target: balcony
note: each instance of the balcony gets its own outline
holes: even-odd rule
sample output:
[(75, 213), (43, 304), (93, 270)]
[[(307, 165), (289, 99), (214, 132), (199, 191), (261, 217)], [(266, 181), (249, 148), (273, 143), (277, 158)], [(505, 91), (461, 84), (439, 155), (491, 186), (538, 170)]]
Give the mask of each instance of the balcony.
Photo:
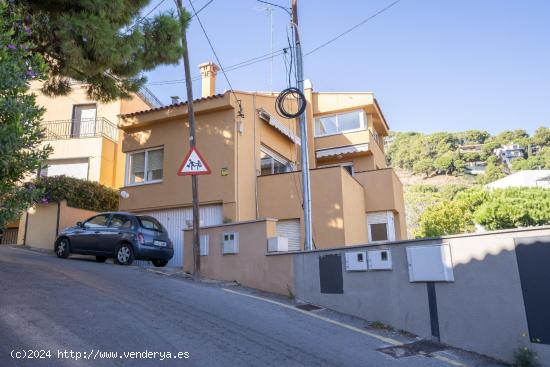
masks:
[(116, 124), (103, 117), (98, 117), (90, 119), (44, 121), (41, 125), (45, 130), (45, 140), (57, 140), (83, 138), (98, 137), (104, 137), (113, 141), (113, 142), (117, 142), (118, 138), (118, 128)]

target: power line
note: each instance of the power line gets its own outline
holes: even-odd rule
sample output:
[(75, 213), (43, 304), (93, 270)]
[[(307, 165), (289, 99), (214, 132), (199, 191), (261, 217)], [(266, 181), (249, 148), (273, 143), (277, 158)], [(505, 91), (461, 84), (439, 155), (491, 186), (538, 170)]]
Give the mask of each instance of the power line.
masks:
[(140, 24), (161, 5), (167, 0), (161, 0), (158, 4), (151, 9), (145, 16), (141, 17), (138, 19), (136, 21), (132, 26), (125, 31), (125, 34), (127, 34), (133, 30)]
[(280, 8), (287, 12), (290, 16), (291, 15), (290, 8), (287, 8), (283, 6), (277, 4), (262, 0), (255, 0), (258, 2), (273, 6)]
[(220, 68), (221, 69), (225, 79), (234, 97), (239, 105), (239, 115), (242, 115), (242, 108), (240, 100), (238, 99), (230, 82), (224, 69), (218, 56), (208, 35), (198, 15), (192, 2), (190, 2), (190, 4), (202, 30), (213, 53)]
[(331, 43), (335, 41), (359, 27), (368, 22), (374, 18), (388, 10), (394, 6), (402, 0), (396, 0), (380, 10), (352, 27), (341, 33), (310, 51), (303, 56), (307, 56), (315, 52)]
[[(211, 0), (209, 1), (204, 5), (194, 14), (189, 18), (192, 19), (194, 17), (207, 7), (215, 0)], [(192, 4), (191, 0), (190, 3), (191, 4)]]
[[(227, 72), (237, 70), (260, 62), (268, 60), (272, 57), (283, 55), (287, 51), (287, 47), (276, 51), (249, 59), (230, 66), (224, 69)], [(160, 85), (165, 85), (183, 83), (185, 82), (185, 79), (177, 79), (173, 80), (167, 80), (147, 83), (147, 85), (153, 86)], [(197, 81), (201, 79), (201, 75), (197, 75), (190, 80)]]

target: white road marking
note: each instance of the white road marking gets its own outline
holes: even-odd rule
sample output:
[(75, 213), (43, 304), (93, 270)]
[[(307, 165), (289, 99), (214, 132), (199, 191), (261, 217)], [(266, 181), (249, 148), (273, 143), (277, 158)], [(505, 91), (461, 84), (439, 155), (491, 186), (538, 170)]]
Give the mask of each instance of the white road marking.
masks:
[[(341, 327), (359, 333), (366, 335), (379, 340), (385, 343), (396, 346), (404, 345), (404, 343), (394, 339), (376, 334), (353, 326), (330, 319), (308, 311), (302, 310), (291, 305), (286, 304), (266, 298), (245, 293), (240, 292), (225, 288), (221, 288), (226, 292), (251, 298), (273, 304), (310, 316)], [(432, 357), (449, 364), (459, 367), (467, 367), (466, 365), (452, 359), (438, 355), (432, 355)]]

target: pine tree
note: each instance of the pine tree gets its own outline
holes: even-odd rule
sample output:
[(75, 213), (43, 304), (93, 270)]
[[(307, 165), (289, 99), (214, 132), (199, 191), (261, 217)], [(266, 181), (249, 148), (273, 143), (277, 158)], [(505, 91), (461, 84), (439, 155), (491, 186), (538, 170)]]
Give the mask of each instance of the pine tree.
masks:
[[(162, 64), (176, 64), (181, 55), (180, 37), (181, 31), (179, 21), (172, 12), (165, 12), (155, 16), (140, 17), (140, 11), (151, 0), (103, 0), (87, 1), (65, 0), (10, 0), (10, 11), (20, 17), (34, 45), (30, 51), (42, 55), (49, 66), (49, 76), (43, 88), (44, 93), (50, 95), (62, 95), (71, 92), (71, 83), (78, 82), (86, 84), (89, 97), (94, 100), (109, 101), (122, 97), (127, 97), (130, 93), (135, 92), (147, 81), (142, 75), (143, 71), (151, 70)], [(189, 17), (183, 20), (188, 23)]]

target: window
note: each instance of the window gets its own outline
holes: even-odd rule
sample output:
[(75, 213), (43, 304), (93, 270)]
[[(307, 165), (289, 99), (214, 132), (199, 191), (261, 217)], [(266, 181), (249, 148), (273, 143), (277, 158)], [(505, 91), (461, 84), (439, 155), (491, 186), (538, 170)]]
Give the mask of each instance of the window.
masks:
[(387, 224), (385, 223), (379, 223), (377, 224), (372, 224), (370, 225), (371, 235), (372, 241), (384, 241), (388, 240)]
[(113, 216), (110, 223), (110, 227), (124, 229), (128, 229), (132, 228), (132, 221), (129, 217), (117, 214)]
[(327, 116), (320, 117), (315, 120), (315, 137), (329, 135), (358, 130), (365, 128), (364, 119), (364, 115), (363, 111), (354, 111), (350, 112)]
[(103, 215), (99, 215), (94, 217), (90, 219), (84, 223), (84, 227), (89, 228), (93, 228), (106, 227), (109, 217), (108, 213)]
[(278, 173), (289, 172), (289, 162), (275, 153), (264, 147), (262, 147), (260, 152), (261, 168), (261, 175), (269, 175)]
[(73, 116), (71, 130), (71, 137), (84, 137), (95, 136), (96, 130), (96, 111), (97, 109), (95, 104), (89, 104), (85, 105), (73, 105)]
[(152, 149), (128, 154), (127, 184), (129, 185), (149, 183), (154, 182), (160, 182), (163, 178), (163, 154), (164, 152), (162, 148), (155, 148), (157, 149)]
[(346, 163), (341, 165), (351, 176), (354, 176), (354, 170), (353, 163)]
[(396, 241), (396, 232), (394, 218), (394, 213), (391, 211), (385, 211), (383, 212), (376, 212), (367, 214), (368, 231), (369, 242), (386, 241)]
[(160, 232), (164, 231), (162, 226), (155, 218), (148, 216), (138, 216), (140, 223), (143, 228)]

